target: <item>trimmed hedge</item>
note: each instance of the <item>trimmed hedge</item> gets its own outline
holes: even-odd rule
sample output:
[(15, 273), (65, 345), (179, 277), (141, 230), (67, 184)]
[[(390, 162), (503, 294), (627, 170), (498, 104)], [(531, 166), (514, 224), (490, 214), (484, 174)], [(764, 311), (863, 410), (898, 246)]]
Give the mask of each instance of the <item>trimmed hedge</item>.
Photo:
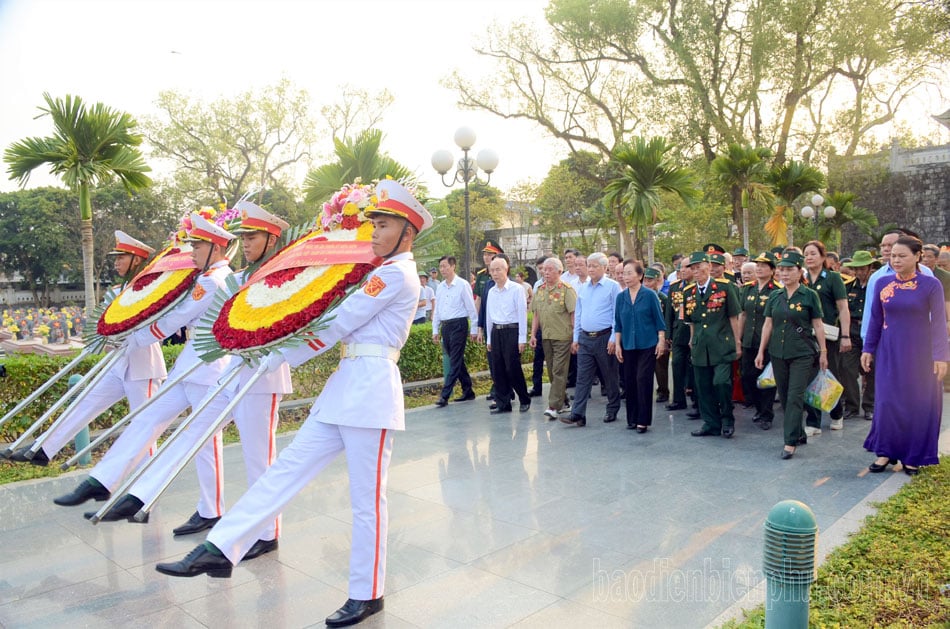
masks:
[[(57, 357), (24, 354), (8, 356), (1, 361), (7, 368), (7, 377), (0, 379), (0, 416), (4, 415), (23, 399), (54, 375), (75, 356)], [(431, 322), (413, 326), (408, 339), (402, 350), (399, 365), (404, 382), (414, 382), (442, 377), (442, 361), (441, 346), (433, 343)], [(339, 361), (339, 351), (334, 348), (291, 371), (295, 392), (284, 400), (317, 396)], [(64, 377), (38, 400), (29, 405), (20, 415), (0, 427), (0, 442), (12, 442), (66, 391), (68, 378)], [(466, 363), (471, 373), (488, 369), (485, 346), (469, 342), (466, 348)], [(91, 425), (94, 430), (109, 427), (128, 412), (127, 403), (123, 400), (97, 418)], [(166, 363), (170, 371), (181, 349), (181, 345), (162, 347)], [(92, 356), (83, 360), (74, 372), (85, 374), (102, 356)], [(527, 347), (522, 362), (531, 362), (534, 353)]]

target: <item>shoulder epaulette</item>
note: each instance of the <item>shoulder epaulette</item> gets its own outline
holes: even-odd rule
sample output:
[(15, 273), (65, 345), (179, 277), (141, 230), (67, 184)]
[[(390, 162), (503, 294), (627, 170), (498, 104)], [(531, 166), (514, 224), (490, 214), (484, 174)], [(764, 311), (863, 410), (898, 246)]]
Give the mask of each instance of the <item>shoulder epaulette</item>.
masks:
[(716, 279), (712, 281), (725, 283), (727, 284), (732, 282), (730, 280), (724, 276), (724, 277), (717, 279)]
[(755, 280), (751, 280), (742, 284), (742, 286), (752, 286), (756, 284)]
[(694, 287), (696, 286), (695, 282), (693, 282), (688, 285), (684, 286), (683, 289), (684, 291)]
[(784, 288), (784, 286), (780, 281), (774, 280), (773, 279), (773, 284), (774, 284), (776, 288)]

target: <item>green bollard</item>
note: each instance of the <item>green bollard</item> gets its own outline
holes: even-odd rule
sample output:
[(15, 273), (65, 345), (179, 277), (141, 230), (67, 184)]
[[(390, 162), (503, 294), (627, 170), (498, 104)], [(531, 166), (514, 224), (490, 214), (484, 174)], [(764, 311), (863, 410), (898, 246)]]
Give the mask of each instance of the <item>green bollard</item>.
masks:
[[(90, 441), (90, 436), (88, 424), (74, 437), (74, 445), (77, 452), (89, 445)], [(74, 374), (69, 377), (68, 385), (71, 390), (74, 387), (82, 380), (82, 376), (78, 374)], [(91, 452), (80, 458), (79, 463), (82, 465), (88, 465), (92, 462)]]
[(787, 500), (778, 503), (771, 509), (765, 523), (765, 537), (763, 563), (767, 584), (765, 627), (769, 629), (808, 629), (810, 584), (815, 581), (815, 556), (818, 529), (815, 515), (808, 506), (799, 501)]

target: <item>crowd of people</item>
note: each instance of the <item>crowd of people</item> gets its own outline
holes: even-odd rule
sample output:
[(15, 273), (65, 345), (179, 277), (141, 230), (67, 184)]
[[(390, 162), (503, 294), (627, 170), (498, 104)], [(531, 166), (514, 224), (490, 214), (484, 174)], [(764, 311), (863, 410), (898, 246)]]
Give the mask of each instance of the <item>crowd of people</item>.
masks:
[[(642, 434), (650, 430), (655, 403), (701, 423), (692, 436), (732, 438), (736, 432), (736, 404), (752, 410), (752, 425), (770, 431), (780, 402), (784, 460), (825, 429), (844, 430), (845, 421), (861, 418), (872, 423), (865, 447), (879, 457), (868, 468), (876, 473), (899, 461), (907, 475), (935, 462), (950, 325), (950, 243), (926, 244), (908, 230), (893, 229), (881, 238), (879, 259), (864, 249), (843, 258), (815, 239), (799, 247), (775, 248), (752, 257), (741, 247), (731, 253), (711, 242), (692, 254), (675, 254), (669, 275), (661, 262), (649, 266), (615, 252), (583, 254), (574, 248), (537, 259), (538, 281), (530, 287), (521, 272), (510, 278), (510, 262), (496, 242), (488, 241), (482, 253), (484, 266), (469, 284), (457, 280), (455, 257), (444, 256), (438, 267), (445, 281), (437, 285), (432, 306), (433, 340), (442, 344), (447, 367), (437, 407), (447, 406), (457, 382), (462, 387), (456, 403), (475, 399), (463, 352), (468, 341), (485, 342), (493, 387), (489, 397), (491, 414), (511, 413), (516, 395), (521, 413), (530, 410), (531, 398), (541, 396), (542, 369), (547, 368), (549, 384), (544, 415), (574, 427), (586, 427), (588, 404), (596, 384), (606, 399), (605, 423), (615, 422), (623, 405), (627, 428)], [(835, 380), (844, 390), (827, 408), (828, 422), (808, 390)], [(536, 351), (531, 382), (526, 382), (519, 357), (527, 345)], [(908, 394), (919, 402), (913, 414), (905, 412)], [(430, 285), (439, 278), (431, 272)]]
[(59, 308), (47, 308), (21, 307), (5, 309), (0, 314), (0, 329), (11, 333), (16, 340), (28, 340), (36, 338), (44, 339), (49, 343), (67, 343), (70, 337), (81, 337), (85, 320), (82, 308), (78, 306), (66, 306)]

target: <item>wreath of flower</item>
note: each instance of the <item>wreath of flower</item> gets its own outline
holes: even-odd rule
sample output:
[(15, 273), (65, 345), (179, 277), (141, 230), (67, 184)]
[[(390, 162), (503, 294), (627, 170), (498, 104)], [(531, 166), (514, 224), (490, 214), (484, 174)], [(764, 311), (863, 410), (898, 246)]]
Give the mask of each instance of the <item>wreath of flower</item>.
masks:
[[(350, 293), (357, 289), (365, 278), (382, 261), (372, 254), (371, 239), (373, 228), (364, 213), (376, 206), (375, 188), (357, 181), (345, 186), (324, 203), (315, 229), (287, 245), (257, 270), (242, 288), (233, 281), (216, 295), (214, 302), (195, 330), (195, 347), (203, 359), (212, 360), (225, 354), (235, 352), (252, 356), (278, 344), (305, 342), (328, 324), (335, 306)], [(344, 243), (350, 243), (353, 257), (326, 264), (297, 264), (294, 260), (305, 260), (307, 255), (330, 250)]]

